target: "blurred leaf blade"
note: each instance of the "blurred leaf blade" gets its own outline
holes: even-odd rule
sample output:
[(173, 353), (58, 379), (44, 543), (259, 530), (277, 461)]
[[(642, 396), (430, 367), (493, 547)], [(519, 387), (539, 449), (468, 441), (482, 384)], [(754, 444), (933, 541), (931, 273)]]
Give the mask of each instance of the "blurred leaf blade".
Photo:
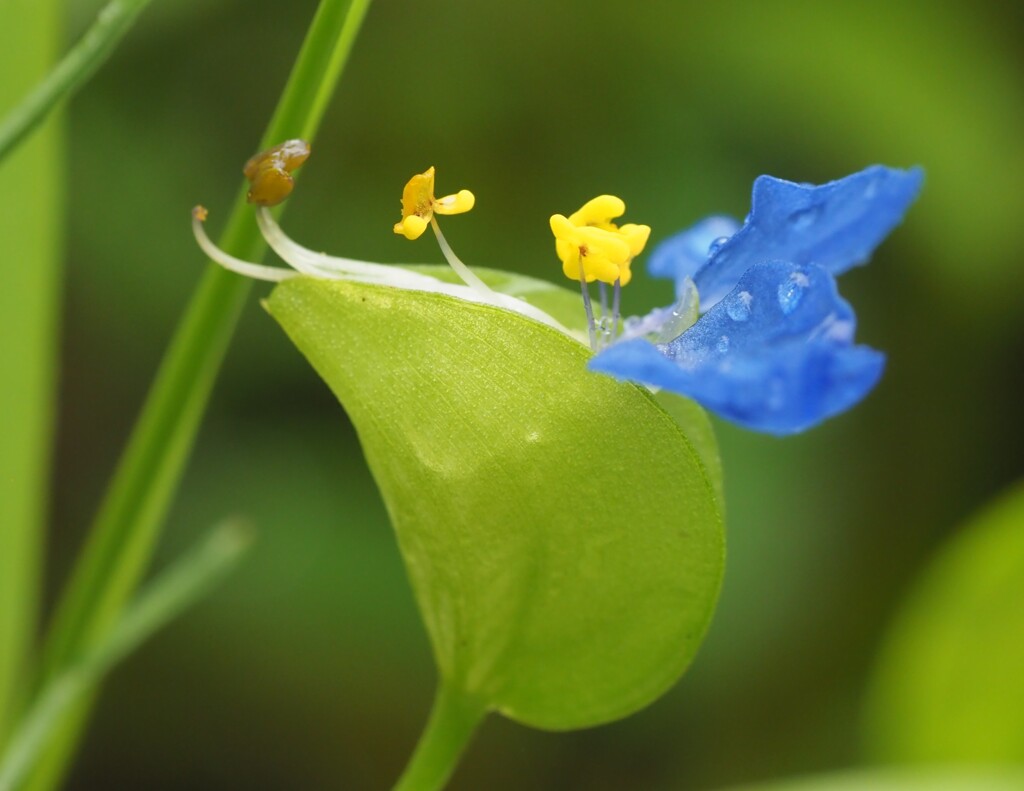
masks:
[(727, 791), (864, 791), (869, 788), (873, 791), (1016, 791), (1024, 786), (1024, 771), (1018, 767), (968, 769), (943, 767), (939, 768), (923, 767), (915, 770), (870, 769), (841, 772), (836, 774), (777, 781), (731, 788)]
[[(36, 629), (51, 450), (60, 275), (59, 265), (63, 243), (63, 205), (61, 184), (63, 149), (61, 124), (55, 118), (25, 147), (0, 163), (0, 232), (6, 262), (4, 288), (0, 290), (0, 333), (9, 340), (3, 346), (4, 387), (0, 388), (0, 544), (0, 745), (17, 702), (17, 690), (24, 686), (28, 655)], [(42, 0), (36, 3), (14, 3), (5, 9), (4, 33), (0, 50), (0, 107), (8, 106), (51, 65), (60, 37), (60, 4), (54, 0)]]
[[(60, 599), (46, 641), (38, 681), (40, 687), (57, 675), (76, 655), (98, 641), (112, 625), (147, 566), (190, 451), (214, 383), (251, 284), (211, 263), (204, 273), (176, 329), (89, 534), (85, 548)], [(278, 104), (261, 140), (264, 148), (293, 136), (314, 140), (329, 99), (343, 70), (371, 0), (321, 0)], [(67, 713), (66, 727), (57, 733), (28, 784), (32, 791), (46, 791), (58, 785), (88, 712), (87, 700)], [(246, 186), (241, 187), (222, 239), (222, 247), (248, 258), (260, 258), (266, 249), (245, 202)]]
[(945, 546), (917, 582), (892, 625), (877, 666), (869, 702), (866, 737), (871, 754), (884, 761), (903, 762), (1024, 763), (1024, 525), (1024, 485), (1019, 485), (970, 521)]
[(342, 402), (353, 421), (395, 528), (444, 681), (517, 721), (547, 729), (579, 728), (620, 718), (651, 702), (674, 682), (693, 658), (709, 623), (721, 582), (724, 540), (713, 487), (698, 456), (675, 422), (640, 388), (586, 372), (586, 347), (544, 326), (508, 312), (439, 295), (299, 277), (277, 286), (266, 306)]
[(100, 13), (94, 24), (83, 37), (28, 95), (0, 121), (0, 161), (4, 158), (40, 124), (58, 103), (69, 96), (91, 77), (114, 49), (150, 0), (112, 0)]
[(40, 693), (21, 722), (0, 762), (0, 791), (14, 791), (45, 747), (51, 734), (62, 726), (65, 713), (92, 688), (117, 664), (128, 656), (150, 637), (199, 600), (236, 566), (251, 542), (251, 531), (242, 522), (230, 521), (214, 529), (204, 540), (148, 586), (124, 612), (112, 630), (78, 662), (53, 679)]

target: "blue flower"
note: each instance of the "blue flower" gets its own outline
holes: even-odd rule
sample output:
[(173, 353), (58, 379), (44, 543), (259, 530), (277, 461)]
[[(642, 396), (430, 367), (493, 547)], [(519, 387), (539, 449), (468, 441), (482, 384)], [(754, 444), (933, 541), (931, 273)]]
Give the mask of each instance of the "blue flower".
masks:
[(899, 223), (920, 189), (923, 177), (921, 169), (899, 170), (875, 166), (822, 186), (800, 185), (765, 176), (755, 180), (751, 211), (741, 228), (728, 218), (712, 217), (663, 243), (653, 254), (650, 268), (655, 275), (675, 277), (681, 304), (693, 298), (686, 293), (696, 288), (704, 314), (690, 328), (661, 344), (634, 337), (612, 345), (592, 359), (590, 369), (686, 395), (731, 421), (755, 430), (781, 435), (802, 431), (856, 404), (876, 385), (884, 365), (884, 354), (854, 343), (855, 317), (852, 308), (839, 296), (834, 276), (866, 261), (883, 238)]

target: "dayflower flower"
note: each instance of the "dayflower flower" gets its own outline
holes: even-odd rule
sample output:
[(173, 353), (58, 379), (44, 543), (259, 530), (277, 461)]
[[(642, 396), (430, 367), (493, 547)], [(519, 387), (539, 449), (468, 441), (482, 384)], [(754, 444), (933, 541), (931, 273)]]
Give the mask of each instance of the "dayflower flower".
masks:
[[(855, 315), (839, 295), (834, 276), (867, 260), (875, 247), (900, 221), (921, 188), (922, 172), (876, 166), (823, 186), (802, 185), (764, 176), (755, 180), (751, 211), (742, 225), (729, 217), (712, 216), (658, 246), (652, 258), (650, 272), (676, 280), (677, 302), (620, 324), (620, 289), (631, 279), (630, 262), (643, 250), (650, 232), (649, 226), (615, 223), (626, 208), (617, 196), (599, 195), (568, 216), (553, 215), (550, 223), (565, 276), (579, 281), (587, 315), (591, 349), (601, 350), (589, 363), (592, 370), (686, 395), (731, 421), (767, 433), (786, 434), (803, 430), (854, 405), (876, 385), (884, 366), (884, 356), (872, 348), (854, 345)], [(299, 274), (439, 293), (513, 311), (581, 340), (544, 311), (516, 297), (493, 291), (455, 256), (440, 231), (434, 214), (468, 212), (475, 200), (467, 190), (438, 199), (433, 196), (434, 168), (413, 177), (403, 191), (403, 217), (393, 230), (409, 238), (417, 238), (430, 223), (447, 260), (466, 285), (453, 284), (408, 268), (331, 256), (304, 248), (286, 235), (266, 207), (282, 201), (292, 189), (291, 172), (308, 158), (310, 148), (302, 141), (288, 141), (252, 158), (245, 167), (260, 228), (269, 245), (293, 270), (247, 262), (219, 250), (204, 232), (205, 208), (193, 209), (193, 230), (200, 245), (214, 261), (240, 274), (276, 282)], [(601, 308), (597, 322), (587, 286), (598, 282)], [(606, 285), (614, 286), (614, 302), (609, 312)]]
[[(867, 260), (875, 247), (899, 223), (919, 191), (924, 174), (917, 168), (905, 171), (875, 166), (842, 179), (819, 186), (795, 184), (763, 175), (754, 182), (751, 212), (741, 227), (727, 218), (712, 217), (662, 244), (652, 256), (651, 272), (676, 278), (679, 306), (699, 304), (705, 315), (690, 310), (691, 327), (680, 326), (678, 319), (686, 309), (662, 310), (627, 325), (623, 340), (602, 351), (590, 363), (590, 369), (686, 395), (731, 421), (759, 431), (782, 435), (804, 430), (854, 405), (876, 385), (884, 365), (884, 354), (854, 343), (855, 318), (852, 308), (839, 296), (834, 276)], [(665, 333), (665, 324), (674, 320), (673, 333)]]

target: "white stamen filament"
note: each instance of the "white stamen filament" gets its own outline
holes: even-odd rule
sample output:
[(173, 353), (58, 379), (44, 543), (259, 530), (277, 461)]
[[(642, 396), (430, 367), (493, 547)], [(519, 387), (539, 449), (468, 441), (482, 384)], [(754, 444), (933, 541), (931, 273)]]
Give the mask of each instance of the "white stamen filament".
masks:
[(593, 309), (588, 287), (583, 266), (583, 257), (580, 253), (579, 260), (579, 280), (587, 319), (589, 339), (591, 350), (596, 353), (598, 349), (596, 330)]
[[(415, 290), (419, 287), (427, 287), (438, 281), (431, 277), (385, 265), (332, 256), (306, 248), (293, 240), (284, 232), (266, 207), (259, 207), (256, 214), (261, 232), (274, 252), (298, 271), (311, 276), (391, 284)], [(395, 282), (400, 278), (402, 283)]]
[(331, 256), (308, 249), (289, 239), (265, 207), (257, 209), (257, 219), (260, 229), (271, 248), (296, 271), (257, 264), (238, 259), (219, 248), (207, 235), (204, 228), (205, 210), (197, 206), (193, 211), (193, 232), (199, 245), (212, 261), (231, 271), (258, 280), (278, 282), (303, 274), (320, 279), (332, 279), (393, 287), (407, 290), (442, 294), (466, 301), (503, 308), (544, 324), (577, 341), (579, 337), (541, 309), (513, 296), (491, 290), (470, 272), (469, 276), (480, 282), (483, 289), (443, 282), (431, 276), (394, 266)]
[(198, 244), (211, 260), (229, 270), (250, 278), (272, 282), (279, 282), (297, 275), (294, 271), (278, 267), (266, 266), (245, 261), (232, 256), (216, 246), (206, 233), (204, 224), (205, 210), (197, 206), (192, 213), (192, 224), (193, 232)]
[(617, 336), (620, 319), (621, 280), (617, 278), (614, 283), (613, 292), (612, 322), (611, 329), (611, 338), (613, 342)]
[(431, 225), (443, 254), (451, 267), (468, 286), (484, 294), (495, 293), (458, 258), (446, 240), (435, 217), (431, 216)]

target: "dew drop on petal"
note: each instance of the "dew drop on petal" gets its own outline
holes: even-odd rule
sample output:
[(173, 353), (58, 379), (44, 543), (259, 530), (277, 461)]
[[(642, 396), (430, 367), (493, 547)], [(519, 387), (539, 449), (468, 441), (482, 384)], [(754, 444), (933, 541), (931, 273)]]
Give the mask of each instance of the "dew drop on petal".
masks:
[(725, 236), (721, 236), (712, 241), (707, 252), (709, 257), (715, 255), (728, 240), (731, 237)]
[(728, 335), (722, 335), (719, 339), (716, 345), (716, 349), (720, 354), (724, 354), (728, 351), (730, 343)]
[(799, 210), (794, 212), (789, 216), (788, 220), (795, 230), (801, 231), (810, 228), (817, 220), (821, 212), (821, 206), (813, 206), (806, 209)]
[(778, 290), (778, 299), (780, 307), (784, 314), (790, 314), (796, 309), (799, 304), (803, 294), (804, 289), (809, 285), (809, 281), (806, 275), (800, 272), (796, 272), (791, 275), (787, 281), (779, 285)]
[(751, 305), (753, 301), (753, 295), (747, 291), (742, 291), (729, 297), (726, 306), (727, 313), (732, 320), (739, 322), (745, 321), (750, 317), (751, 311)]

